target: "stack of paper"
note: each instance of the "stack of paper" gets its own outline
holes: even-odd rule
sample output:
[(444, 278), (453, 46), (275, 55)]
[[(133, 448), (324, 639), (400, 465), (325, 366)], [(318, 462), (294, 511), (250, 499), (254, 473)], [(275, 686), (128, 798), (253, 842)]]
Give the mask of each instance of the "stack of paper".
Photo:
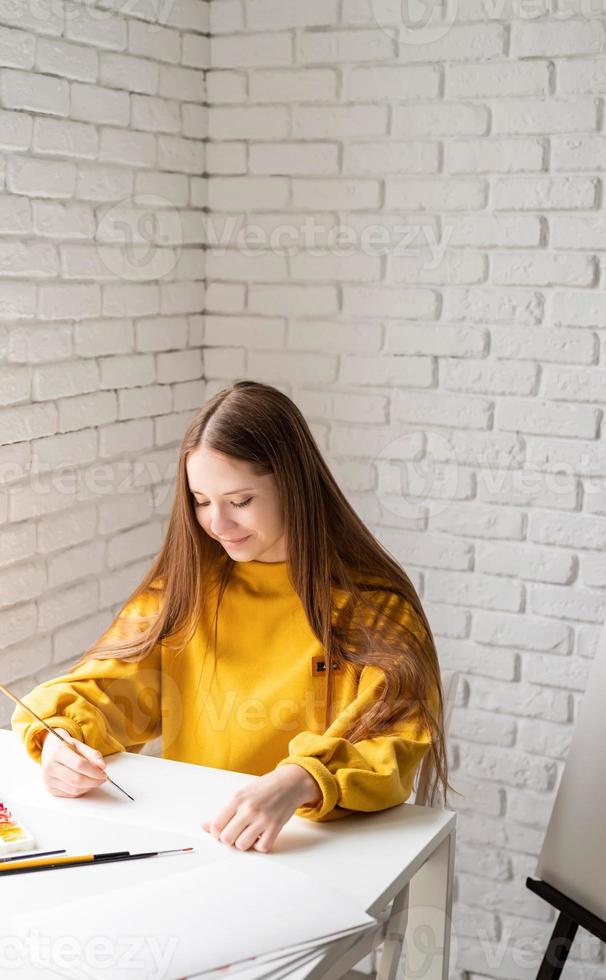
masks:
[[(85, 898), (77, 898), (77, 871), (59, 871), (52, 874), (72, 875), (74, 900), (44, 908), (36, 908), (36, 892), (32, 887), (32, 909), (12, 917), (9, 931), (21, 940), (24, 951), (28, 948), (28, 939), (34, 931), (51, 955), (46, 970), (25, 961), (22, 973), (11, 970), (12, 978), (91, 980), (180, 980), (184, 978), (237, 976), (239, 980), (306, 976), (305, 967), (337, 942), (348, 944), (367, 931), (378, 929), (377, 921), (358, 908), (343, 894), (281, 864), (274, 856), (244, 853), (236, 859), (220, 860), (182, 872), (171, 872), (165, 859), (154, 859), (164, 875), (145, 883), (107, 890)], [(51, 958), (69, 939), (69, 956)]]

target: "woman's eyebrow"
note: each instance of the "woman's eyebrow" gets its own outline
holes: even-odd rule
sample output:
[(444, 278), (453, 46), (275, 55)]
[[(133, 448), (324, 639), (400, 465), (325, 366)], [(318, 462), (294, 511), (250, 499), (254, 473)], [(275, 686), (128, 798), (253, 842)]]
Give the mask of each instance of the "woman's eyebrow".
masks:
[[(242, 488), (226, 492), (222, 496), (226, 496), (234, 494), (251, 490), (255, 490), (251, 487), (246, 488)], [(200, 495), (204, 495), (202, 491), (191, 490), (192, 493)]]

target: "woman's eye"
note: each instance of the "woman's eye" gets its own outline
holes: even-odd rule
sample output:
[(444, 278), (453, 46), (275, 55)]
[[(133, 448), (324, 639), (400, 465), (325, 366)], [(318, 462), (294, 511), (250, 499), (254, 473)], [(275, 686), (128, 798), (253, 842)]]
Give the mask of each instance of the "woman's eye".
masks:
[[(232, 501), (232, 506), (237, 508), (241, 508), (247, 506), (251, 501), (253, 497), (245, 499), (247, 500), (237, 503)], [(194, 499), (195, 507), (204, 507), (208, 506), (208, 501), (203, 502), (195, 500)]]

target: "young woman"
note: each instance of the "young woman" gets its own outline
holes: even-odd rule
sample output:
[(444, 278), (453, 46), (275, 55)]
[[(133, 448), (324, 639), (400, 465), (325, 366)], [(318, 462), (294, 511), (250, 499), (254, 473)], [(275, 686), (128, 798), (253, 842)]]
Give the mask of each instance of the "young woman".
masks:
[(18, 706), (11, 721), (32, 757), (40, 761), (45, 785), (55, 796), (80, 796), (105, 780), (104, 755), (138, 749), (161, 734), (163, 757), (260, 776), (234, 795), (203, 829), (236, 848), (268, 851), (292, 813), (315, 820), (332, 820), (354, 811), (372, 812), (400, 804), (409, 797), (417, 767), (426, 751), (432, 752), (436, 771), (431, 797), (441, 785), (445, 800), (448, 787), (439, 666), (430, 628), (412, 582), (361, 522), (335, 483), (302, 415), (292, 401), (275, 387), (241, 380), (207, 401), (190, 423), (181, 445), (175, 497), (163, 546), (148, 572), (106, 632), (66, 675), (40, 684), (24, 699), (47, 723), (83, 745), (81, 760)]

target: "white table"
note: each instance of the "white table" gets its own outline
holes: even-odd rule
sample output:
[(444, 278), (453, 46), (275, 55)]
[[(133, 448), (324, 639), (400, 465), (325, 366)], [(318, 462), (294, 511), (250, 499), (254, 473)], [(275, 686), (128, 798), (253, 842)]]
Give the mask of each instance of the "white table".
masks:
[[(381, 925), (362, 940), (343, 939), (331, 953), (323, 954), (288, 975), (293, 980), (335, 980), (346, 975), (372, 948), (384, 944), (377, 975), (382, 980), (394, 980), (406, 929), (406, 976), (422, 976), (424, 980), (448, 980), (456, 814), (450, 811), (404, 804), (375, 814), (362, 814), (323, 824), (292, 817), (269, 854), (253, 855), (217, 842), (201, 829), (201, 821), (213, 817), (235, 790), (256, 777), (124, 752), (108, 759), (108, 773), (136, 798), (133, 804), (109, 784), (75, 800), (53, 797), (43, 787), (38, 766), (27, 755), (22, 744), (11, 731), (0, 730), (0, 799), (6, 798), (35, 834), (39, 849), (65, 846), (72, 853), (111, 850), (147, 850), (194, 845), (196, 854), (164, 860), (203, 864), (216, 859), (218, 847), (233, 860), (278, 861), (346, 893), (362, 909), (381, 920)], [(37, 898), (46, 893), (58, 902), (72, 898), (76, 879), (79, 895), (96, 894), (103, 876), (113, 869), (129, 869), (130, 881), (144, 881), (157, 874), (156, 859), (116, 865), (11, 877), (1, 884), (10, 884), (11, 911), (29, 908), (34, 883)], [(61, 896), (61, 881), (67, 893)]]

